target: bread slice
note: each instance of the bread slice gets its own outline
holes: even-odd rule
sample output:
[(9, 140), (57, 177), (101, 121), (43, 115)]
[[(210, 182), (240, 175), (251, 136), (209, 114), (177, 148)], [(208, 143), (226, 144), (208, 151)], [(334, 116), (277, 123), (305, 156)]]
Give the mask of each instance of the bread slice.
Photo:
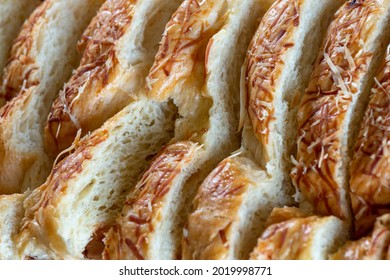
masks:
[[(0, 2), (0, 14), (1, 15), (0, 22), (0, 69), (4, 68), (7, 62), (8, 57), (13, 41), (17, 36), (22, 25), (25, 19), (29, 16), (32, 11), (40, 2), (39, 0), (8, 0)], [(4, 88), (0, 93), (0, 108), (5, 104), (5, 96), (3, 96)], [(1, 69), (0, 74), (2, 77), (2, 71)]]
[(239, 155), (230, 157), (221, 162), (217, 168), (207, 177), (200, 187), (193, 203), (195, 210), (190, 214), (187, 225), (184, 230), (183, 245), (183, 259), (247, 259), (264, 227), (266, 219), (275, 206), (282, 206), (290, 203), (289, 197), (273, 184), (264, 171), (256, 165), (249, 154), (242, 153)]
[(47, 0), (39, 6), (24, 24), (21, 32), (15, 42), (11, 52), (11, 58), (5, 70), (3, 85), (5, 90), (5, 95), (9, 101), (0, 111), (0, 193), (5, 194), (19, 192), (39, 186), (45, 179), (50, 171), (50, 164), (44, 151), (43, 144), (43, 133), (44, 125), (52, 103), (63, 84), (70, 76), (73, 68), (78, 62), (80, 58), (76, 50), (77, 41), (103, 1), (99, 0)]
[(293, 203), (289, 195), (292, 189), (289, 177), (289, 156), (293, 149), (294, 130), (297, 126), (294, 120), (296, 116), (295, 104), (309, 81), (313, 63), (317, 55), (322, 37), (334, 11), (341, 5), (341, 1), (295, 1), (277, 0), (263, 18), (248, 50), (247, 61), (243, 67), (242, 108), (241, 116), (244, 127), (243, 136), (243, 145), (238, 153), (223, 161), (202, 184), (194, 202), (194, 210), (189, 217), (183, 240), (183, 257), (187, 259), (247, 259), (261, 233), (265, 228), (265, 222), (274, 207), (279, 207)]
[(390, 260), (390, 214), (386, 214), (378, 218), (377, 219), (372, 233), (368, 236), (362, 238), (356, 241), (349, 241), (335, 253), (331, 255), (331, 259), (336, 260)]
[(154, 60), (165, 25), (182, 0), (107, 0), (102, 6), (98, 14), (93, 20), (85, 32), (79, 44), (80, 49), (84, 49), (84, 54), (79, 66), (54, 103), (45, 128), (45, 149), (55, 158), (61, 151), (71, 146), (80, 128), (83, 135), (98, 128), (105, 122), (144, 92), (138, 90), (145, 87), (145, 79)]
[(45, 184), (35, 190), (26, 200), (26, 213), (22, 228), (17, 240), (22, 258), (35, 257), (35, 248), (44, 248), (49, 258), (68, 259), (99, 258), (101, 254), (101, 240), (103, 235), (113, 223), (115, 218), (121, 209), (126, 195), (139, 178), (139, 174), (145, 169), (150, 159), (150, 155), (157, 153), (161, 146), (170, 140), (173, 135), (173, 125), (174, 111), (169, 104), (146, 100), (141, 100), (132, 103), (94, 132), (77, 143), (75, 151), (54, 167), (52, 172)]
[(348, 227), (346, 223), (333, 216), (326, 217), (312, 216), (304, 217), (300, 214), (298, 218), (294, 218), (271, 225), (266, 229), (260, 238), (256, 247), (250, 256), (251, 260), (323, 260), (328, 259), (329, 255), (334, 252), (345, 242), (348, 237)]
[(328, 31), (326, 40), (319, 57), (310, 83), (300, 104), (298, 116), (298, 151), (292, 174), (294, 185), (301, 192), (301, 202), (313, 208), (315, 213), (321, 215), (333, 215), (347, 221), (351, 221), (351, 213), (349, 197), (349, 165), (357, 135), (372, 84), (383, 54), (388, 43), (390, 23), (390, 0), (371, 0), (367, 1), (348, 1), (337, 13)]
[(180, 245), (184, 219), (189, 206), (186, 201), (199, 185), (199, 181), (222, 159), (239, 146), (236, 132), (238, 127), (238, 110), (239, 68), (243, 62), (246, 49), (262, 6), (259, 2), (250, 0), (240, 1), (186, 0), (176, 12), (166, 28), (162, 42), (154, 64), (147, 79), (148, 89), (148, 97), (162, 101), (171, 99), (177, 105), (179, 113), (175, 128), (175, 136), (171, 143), (154, 161), (138, 184), (134, 193), (130, 194), (126, 201), (125, 206), (114, 227), (110, 230), (105, 239), (106, 248), (103, 256), (107, 259), (173, 259), (180, 258)]
[(355, 220), (355, 237), (360, 237), (370, 231), (375, 222), (376, 217), (386, 212), (390, 213), (390, 152), (389, 154), (390, 145), (390, 45), (389, 45), (384, 63), (379, 74), (376, 78), (376, 83), (372, 90), (370, 99), (355, 147), (355, 151), (350, 169), (350, 191), (352, 207)]
[(15, 260), (19, 258), (17, 249), (13, 239), (20, 229), (20, 225), (24, 214), (23, 202), (26, 196), (25, 194), (16, 194), (12, 195), (4, 195), (0, 196), (0, 260)]

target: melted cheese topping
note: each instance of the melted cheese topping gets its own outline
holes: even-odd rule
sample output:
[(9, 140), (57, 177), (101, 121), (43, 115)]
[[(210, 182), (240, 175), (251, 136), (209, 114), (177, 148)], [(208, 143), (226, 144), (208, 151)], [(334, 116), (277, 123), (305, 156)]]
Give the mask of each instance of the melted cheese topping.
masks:
[(355, 229), (358, 237), (362, 235), (371, 229), (377, 216), (390, 211), (390, 155), (389, 151), (390, 143), (390, 46), (389, 46), (386, 59), (383, 67), (380, 73), (376, 79), (376, 84), (372, 91), (372, 95), (365, 116), (356, 145), (354, 157), (351, 166), (351, 175), (350, 186), (352, 206), (355, 217)]
[(307, 259), (311, 259), (310, 250), (311, 245), (315, 228), (315, 224), (321, 221), (321, 218), (317, 216), (313, 216), (305, 218), (296, 218), (272, 225), (265, 230), (258, 242), (257, 246), (251, 255), (251, 260), (288, 260)]
[(303, 97), (298, 114), (299, 131), (298, 136), (298, 155), (292, 177), (294, 185), (301, 191), (305, 198), (314, 206), (316, 213), (324, 215), (333, 215), (346, 220), (349, 216), (349, 209), (347, 203), (341, 193), (343, 188), (336, 179), (336, 174), (342, 163), (342, 149), (341, 145), (342, 137), (347, 137), (346, 131), (341, 135), (343, 127), (346, 121), (346, 116), (355, 95), (359, 89), (359, 84), (366, 71), (373, 54), (365, 51), (365, 44), (376, 25), (376, 19), (383, 11), (380, 0), (373, 0), (369, 1), (355, 1), (346, 3), (337, 13), (328, 31), (326, 43), (323, 50), (323, 55), (319, 57), (312, 79)]
[[(95, 106), (93, 102), (85, 104), (82, 102), (77, 102), (83, 94), (85, 95), (92, 91), (95, 98), (102, 89), (109, 84), (112, 79), (116, 76), (120, 66), (117, 57), (116, 45), (119, 40), (124, 34), (127, 28), (132, 22), (134, 10), (137, 0), (110, 0), (105, 2), (92, 22), (84, 33), (78, 45), (80, 51), (85, 50), (80, 65), (75, 71), (73, 75), (62, 91), (60, 92), (59, 97), (54, 103), (50, 114), (48, 120), (45, 132), (46, 140), (48, 143), (46, 146), (54, 155), (68, 147), (74, 139), (78, 130), (82, 128), (79, 120), (73, 111), (75, 110), (79, 111), (84, 107)], [(101, 113), (97, 108), (93, 112)]]
[(143, 259), (148, 258), (148, 248), (150, 240), (150, 236), (154, 231), (154, 225), (162, 219), (161, 213), (164, 202), (174, 183), (175, 178), (179, 175), (183, 168), (191, 161), (199, 147), (196, 143), (189, 142), (181, 142), (168, 146), (158, 155), (135, 188), (135, 190), (126, 200), (121, 217), (113, 227), (107, 236), (105, 241), (106, 247), (103, 256), (106, 259)]
[(185, 230), (186, 234), (183, 243), (183, 253), (185, 259), (225, 259), (229, 251), (231, 231), (231, 226), (240, 207), (242, 199), (242, 196), (245, 192), (250, 181), (240, 169), (239, 163), (237, 162), (235, 157), (230, 157), (220, 163), (216, 169), (207, 177), (200, 187), (197, 195), (194, 201), (194, 207), (196, 210), (188, 217), (188, 224)]
[(351, 241), (339, 249), (336, 253), (331, 256), (331, 259), (344, 260), (380, 260), (385, 259), (389, 260), (389, 256), (388, 253), (390, 249), (390, 215), (385, 215), (379, 218), (378, 218), (373, 231), (371, 235), (363, 238), (357, 241)]
[(274, 95), (277, 84), (277, 80), (280, 75), (284, 65), (283, 56), (294, 44), (290, 35), (298, 27), (300, 20), (300, 5), (302, 1), (296, 0), (291, 1), (280, 1), (269, 10), (261, 23), (259, 28), (249, 48), (247, 59), (248, 62), (246, 72), (247, 79), (246, 82), (247, 102), (246, 106), (257, 138), (265, 147), (268, 143), (271, 126), (269, 125), (275, 120)]

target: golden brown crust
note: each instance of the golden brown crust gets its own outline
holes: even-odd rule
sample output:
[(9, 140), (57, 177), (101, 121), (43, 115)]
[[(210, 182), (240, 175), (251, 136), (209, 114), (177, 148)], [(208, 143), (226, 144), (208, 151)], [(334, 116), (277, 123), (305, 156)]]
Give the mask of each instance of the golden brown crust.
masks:
[(292, 175), (293, 183), (301, 192), (306, 200), (312, 203), (316, 213), (324, 215), (334, 215), (342, 219), (350, 219), (349, 207), (344, 188), (337, 179), (337, 173), (342, 164), (341, 137), (343, 126), (346, 121), (346, 115), (352, 101), (352, 96), (357, 93), (359, 85), (356, 84), (367, 71), (372, 55), (364, 50), (364, 45), (376, 26), (378, 14), (384, 13), (381, 7), (382, 1), (376, 0), (366, 1), (349, 1), (338, 11), (328, 31), (326, 44), (317, 62), (310, 84), (302, 99), (298, 115), (299, 130), (298, 135), (298, 157)]
[(363, 236), (371, 229), (377, 216), (390, 212), (390, 46), (389, 46), (385, 63), (381, 71), (376, 80), (376, 83), (372, 91), (372, 96), (368, 106), (356, 145), (355, 152), (350, 171), (351, 176), (350, 185), (351, 199), (353, 211), (355, 218), (355, 232), (357, 237)]
[(388, 253), (390, 249), (390, 215), (388, 214), (377, 219), (374, 229), (371, 236), (365, 237), (357, 241), (351, 241), (339, 249), (336, 253), (331, 256), (331, 259), (340, 260), (380, 260), (389, 259)]
[(134, 192), (126, 199), (122, 214), (118, 219), (116, 224), (111, 229), (104, 240), (106, 247), (103, 253), (103, 259), (136, 259), (140, 260), (149, 258), (148, 248), (151, 236), (157, 223), (161, 222), (162, 208), (167, 195), (170, 191), (174, 181), (177, 176), (182, 170), (186, 164), (190, 162), (198, 148), (198, 144), (188, 141), (174, 144), (167, 147), (158, 155), (135, 188)]
[[(85, 138), (79, 143), (77, 150), (55, 166), (46, 182), (29, 196), (26, 202), (26, 208), (25, 219), (21, 230), (22, 234), (25, 231), (29, 232), (28, 238), (35, 237), (41, 244), (45, 244), (57, 252), (66, 252), (65, 245), (61, 237), (57, 236), (55, 228), (57, 222), (54, 213), (58, 202), (58, 198), (62, 198), (62, 193), (66, 191), (69, 180), (75, 177), (82, 172), (84, 162), (90, 160), (92, 156), (90, 151), (97, 145), (107, 139), (108, 135), (108, 130), (102, 130), (94, 133), (91, 137)], [(21, 239), (18, 247), (23, 248), (25, 243), (30, 241)]]
[(296, 218), (303, 218), (311, 216), (310, 213), (307, 213), (301, 209), (293, 207), (286, 207), (282, 208), (274, 208), (271, 213), (266, 222), (266, 227)]
[(183, 259), (226, 259), (229, 251), (229, 242), (232, 224), (240, 207), (242, 201), (242, 197), (250, 181), (240, 169), (239, 165), (234, 158), (228, 158), (221, 162), (218, 166), (205, 180), (200, 187), (197, 195), (193, 202), (195, 211), (189, 216), (182, 244), (183, 246)]
[(24, 176), (27, 171), (35, 161), (34, 155), (27, 158), (22, 157), (9, 147), (6, 142), (9, 138), (12, 132), (8, 129), (7, 125), (15, 112), (17, 112), (28, 103), (31, 98), (32, 94), (39, 94), (38, 89), (40, 84), (39, 75), (39, 69), (35, 60), (34, 36), (45, 22), (41, 20), (45, 15), (46, 11), (52, 6), (52, 1), (45, 1), (33, 12), (23, 25), (20, 33), (15, 41), (11, 51), (11, 55), (4, 72), (4, 77), (2, 91), (2, 96), (8, 101), (5, 106), (0, 109), (0, 133), (3, 137), (0, 137), (0, 168), (2, 172), (0, 179), (1, 188), (0, 193), (7, 194), (19, 192), (22, 185)]
[[(34, 32), (33, 30), (38, 28), (39, 22), (52, 4), (52, 1), (45, 1), (35, 10), (23, 25), (21, 30), (12, 47), (10, 57), (8, 61), (4, 72), (2, 90), (1, 94), (5, 99), (5, 101), (9, 101), (16, 97), (23, 95), (28, 89), (39, 85), (38, 68), (36, 64), (32, 48)], [(6, 116), (8, 111), (13, 107), (9, 104), (7, 109), (3, 109), (1, 113), (2, 118)]]
[(108, 111), (99, 102), (99, 95), (104, 94), (104, 90), (118, 74), (120, 67), (117, 57), (117, 53), (116, 46), (118, 41), (124, 34), (127, 27), (131, 24), (134, 10), (137, 0), (108, 0), (103, 5), (98, 14), (93, 20), (83, 35), (78, 47), (80, 51), (85, 50), (80, 65), (64, 88), (59, 97), (54, 103), (51, 110), (45, 130), (45, 144), (47, 151), (54, 156), (71, 145), (79, 129), (82, 129), (83, 134), (96, 129), (111, 115), (121, 108), (116, 109), (118, 106), (123, 107), (125, 102), (121, 102), (123, 98), (118, 96), (115, 101), (111, 105)]
[[(167, 25), (161, 44), (154, 63), (147, 79), (147, 84), (148, 96), (160, 100), (165, 100), (172, 93), (172, 89), (177, 85), (185, 82), (194, 83), (194, 87), (201, 90), (204, 82), (205, 72), (205, 61), (207, 61), (208, 53), (207, 44), (212, 45), (211, 37), (215, 34), (222, 25), (224, 21), (224, 14), (228, 5), (225, 0), (221, 1), (211, 0), (206, 1), (196, 0), (186, 0), (174, 14), (171, 20)], [(209, 18), (212, 13), (219, 14), (210, 23)]]
[[(250, 117), (255, 134), (259, 141), (265, 146), (269, 143), (270, 124), (276, 119), (273, 103), (275, 89), (277, 85), (277, 80), (284, 66), (283, 56), (290, 48), (294, 46), (292, 39), (293, 30), (299, 25), (301, 0), (285, 1), (279, 1), (271, 7), (263, 19), (249, 48), (247, 58), (248, 62), (246, 72), (247, 109)], [(264, 152), (265, 159), (268, 160), (269, 156), (266, 150)]]
[(257, 245), (250, 258), (253, 260), (287, 260), (310, 259), (312, 258), (309, 249), (313, 238), (311, 234), (315, 228), (316, 223), (321, 222), (321, 218), (317, 216), (310, 216), (312, 217), (300, 218), (296, 218), (276, 224), (272, 225), (266, 229), (259, 240)]

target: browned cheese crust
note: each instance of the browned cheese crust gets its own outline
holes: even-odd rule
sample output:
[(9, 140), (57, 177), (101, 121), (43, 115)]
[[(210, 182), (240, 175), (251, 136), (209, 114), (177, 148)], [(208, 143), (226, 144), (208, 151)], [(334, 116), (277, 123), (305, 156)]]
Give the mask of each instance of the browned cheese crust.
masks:
[(348, 202), (342, 188), (337, 181), (336, 174), (342, 163), (341, 146), (340, 139), (342, 135), (347, 112), (352, 101), (352, 97), (358, 90), (355, 82), (359, 80), (367, 70), (367, 66), (372, 57), (372, 53), (365, 52), (362, 45), (373, 31), (376, 21), (377, 14), (382, 11), (381, 6), (382, 1), (374, 0), (366, 1), (349, 1), (336, 13), (335, 18), (328, 31), (326, 44), (317, 62), (310, 84), (302, 99), (298, 115), (299, 130), (298, 135), (298, 157), (292, 175), (293, 183), (301, 192), (306, 200), (312, 204), (316, 213), (323, 215), (334, 215), (342, 219), (350, 219)]
[[(35, 190), (28, 198), (25, 204), (26, 210), (25, 217), (21, 231), (25, 231), (30, 233), (29, 238), (33, 237), (40, 241), (41, 244), (46, 244), (52, 249), (58, 252), (66, 252), (66, 246), (62, 238), (56, 234), (57, 224), (58, 220), (55, 214), (59, 199), (61, 198), (68, 187), (68, 183), (71, 179), (76, 177), (82, 172), (84, 162), (90, 160), (92, 156), (91, 150), (97, 145), (107, 139), (108, 135), (108, 131), (102, 130), (95, 133), (90, 137), (85, 138), (78, 143), (78, 148), (70, 155), (54, 167), (48, 179), (43, 185)], [(18, 246), (22, 252), (24, 247), (30, 240), (24, 240), (22, 238)], [(101, 225), (102, 228), (107, 225)]]
[[(198, 0), (187, 0), (179, 7), (166, 27), (159, 51), (147, 79), (147, 84), (148, 96), (160, 100), (164, 100), (168, 98), (177, 84), (186, 82), (198, 90), (202, 89), (206, 72), (205, 61), (207, 65), (208, 55), (207, 50), (212, 43), (211, 38), (219, 29), (222, 25), (224, 21), (227, 4), (225, 0), (221, 1), (211, 0), (204, 1)], [(208, 22), (208, 17), (211, 12), (217, 9), (219, 10), (219, 14), (216, 18), (216, 22)]]
[(296, 218), (303, 218), (311, 216), (311, 214), (306, 212), (299, 208), (293, 207), (286, 207), (282, 208), (274, 208), (271, 213), (266, 222), (266, 227)]
[(371, 98), (357, 142), (354, 157), (351, 166), (351, 171), (350, 187), (352, 207), (355, 218), (355, 233), (359, 237), (371, 230), (376, 218), (382, 214), (390, 212), (390, 48), (389, 46), (384, 65), (376, 80), (376, 84), (372, 92)]
[(253, 260), (288, 260), (307, 259), (311, 259), (310, 252), (306, 249), (311, 247), (312, 240), (313, 242), (311, 233), (314, 229), (316, 223), (320, 222), (321, 218), (317, 216), (310, 216), (312, 217), (299, 218), (295, 218), (276, 224), (269, 226), (264, 232), (259, 240), (257, 245), (250, 258)]
[[(273, 5), (264, 17), (249, 47), (247, 58), (248, 62), (246, 72), (247, 109), (253, 126), (254, 132), (257, 138), (265, 147), (269, 142), (270, 125), (275, 119), (275, 109), (273, 105), (275, 88), (276, 88), (278, 79), (284, 66), (283, 56), (290, 48), (294, 46), (292, 39), (293, 30), (299, 25), (301, 0), (295, 0), (291, 1), (280, 1), (275, 5)], [(268, 161), (270, 156), (264, 149), (264, 160)]]
[(39, 76), (39, 69), (34, 58), (36, 56), (32, 47), (34, 36), (39, 30), (44, 22), (41, 20), (44, 16), (46, 12), (52, 5), (52, 1), (45, 1), (33, 12), (29, 18), (23, 25), (20, 33), (15, 41), (11, 51), (11, 55), (4, 72), (3, 88), (4, 90), (3, 95), (8, 102), (0, 111), (0, 135), (4, 135), (0, 140), (0, 170), (2, 170), (1, 179), (3, 183), (2, 190), (5, 193), (13, 192), (23, 184), (22, 179), (25, 173), (34, 162), (33, 158), (22, 158), (15, 156), (13, 152), (6, 147), (4, 136), (10, 133), (4, 132), (4, 128), (15, 113), (29, 101), (32, 94), (39, 94), (38, 89), (40, 83)]
[[(46, 11), (52, 5), (52, 1), (46, 1), (37, 8), (23, 25), (20, 33), (14, 42), (9, 59), (4, 72), (3, 83), (3, 91), (1, 94), (7, 102), (17, 97), (20, 97), (27, 94), (31, 88), (36, 87), (39, 83), (38, 70), (39, 70), (35, 63), (34, 56), (31, 52), (32, 50), (33, 38), (34, 30), (39, 30), (39, 21), (44, 15)], [(12, 103), (9, 103), (6, 108), (0, 112), (3, 119), (13, 107)]]
[(174, 144), (167, 147), (158, 155), (135, 188), (134, 192), (128, 196), (121, 214), (116, 223), (110, 230), (105, 239), (106, 248), (103, 253), (103, 259), (137, 259), (139, 260), (151, 258), (148, 254), (150, 238), (154, 231), (156, 224), (160, 223), (162, 218), (162, 209), (175, 179), (185, 166), (193, 158), (198, 147), (196, 143), (188, 141)]
[(45, 145), (48, 152), (55, 156), (63, 150), (69, 147), (72, 143), (79, 129), (82, 129), (83, 134), (96, 129), (111, 115), (118, 111), (124, 105), (123, 99), (128, 98), (128, 93), (115, 97), (115, 102), (110, 103), (110, 107), (102, 105), (99, 97), (105, 88), (118, 74), (120, 67), (117, 57), (116, 43), (124, 34), (127, 27), (131, 24), (134, 10), (137, 0), (108, 0), (103, 5), (98, 14), (93, 20), (83, 35), (78, 45), (80, 52), (85, 51), (79, 66), (54, 103), (51, 110), (45, 130)]
[(371, 235), (367, 237), (364, 237), (357, 241), (351, 241), (339, 249), (336, 253), (331, 256), (331, 259), (340, 260), (386, 260), (390, 260), (390, 215), (388, 214), (377, 219), (374, 229)]
[(216, 169), (207, 177), (200, 187), (198, 193), (193, 202), (195, 211), (188, 217), (188, 224), (184, 231), (183, 248), (183, 259), (225, 259), (229, 251), (229, 242), (231, 231), (231, 226), (241, 205), (242, 197), (246, 190), (247, 186), (250, 182), (240, 168), (234, 158), (228, 158), (220, 163)]

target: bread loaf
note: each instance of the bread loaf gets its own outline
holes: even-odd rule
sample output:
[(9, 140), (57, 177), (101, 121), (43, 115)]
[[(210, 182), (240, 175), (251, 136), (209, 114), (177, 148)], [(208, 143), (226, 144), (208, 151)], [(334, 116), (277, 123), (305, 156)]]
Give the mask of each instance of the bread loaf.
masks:
[(153, 62), (165, 24), (182, 0), (107, 0), (103, 5), (98, 13), (85, 32), (79, 44), (80, 49), (84, 49), (84, 54), (79, 66), (54, 103), (49, 116), (45, 131), (45, 146), (48, 152), (54, 157), (71, 145), (79, 129), (82, 129), (82, 136), (100, 127), (104, 122), (142, 94), (139, 89), (145, 87), (145, 79)]
[(43, 183), (50, 171), (51, 164), (44, 151), (43, 142), (43, 133), (44, 125), (52, 103), (58, 92), (71, 74), (72, 69), (76, 66), (79, 60), (79, 56), (76, 51), (76, 43), (89, 22), (95, 14), (102, 0), (47, 0), (38, 7), (24, 24), (21, 31), (12, 48), (10, 59), (5, 70), (3, 85), (8, 102), (0, 111), (0, 194), (7, 194), (24, 191), (29, 188), (34, 188)]
[(300, 192), (302, 205), (313, 208), (315, 213), (321, 215), (334, 215), (344, 220), (351, 221), (351, 211), (349, 197), (349, 165), (359, 125), (362, 120), (364, 108), (366, 104), (376, 70), (387, 45), (389, 36), (390, 1), (384, 0), (370, 0), (366, 1), (348, 1), (337, 13), (328, 31), (326, 40), (319, 57), (310, 83), (300, 104), (298, 116), (299, 131), (298, 136), (298, 152), (292, 176), (294, 184)]
[[(307, 216), (292, 209), (293, 213), (289, 215), (285, 213), (288, 209), (276, 210), (271, 214), (272, 219), (277, 219), (281, 220), (287, 215), (289, 219), (269, 226), (264, 232), (260, 238), (256, 247), (251, 254), (251, 260), (323, 260), (328, 259), (330, 254), (334, 252), (338, 247), (344, 243), (348, 235), (348, 229), (346, 224), (339, 219), (333, 216), (324, 217), (314, 216)], [(283, 217), (272, 217), (279, 215)], [(293, 218), (295, 214), (299, 217)]]
[(371, 230), (376, 218), (382, 214), (390, 212), (390, 156), (389, 152), (390, 144), (390, 70), (390, 47), (389, 45), (384, 64), (375, 80), (375, 84), (372, 90), (370, 99), (355, 147), (355, 152), (351, 163), (350, 176), (350, 192), (353, 212), (355, 220), (355, 237), (361, 237)]
[[(0, 2), (0, 43), (0, 69), (3, 69), (6, 65), (11, 46), (13, 41), (17, 35), (24, 21), (29, 15), (32, 11), (40, 2), (39, 0), (7, 0)], [(6, 97), (3, 95), (4, 89), (0, 90), (0, 107), (4, 106)], [(0, 75), (2, 75), (1, 71)]]
[(292, 188), (289, 173), (290, 162), (289, 156), (294, 147), (296, 110), (295, 106), (308, 82), (321, 41), (333, 13), (341, 5), (341, 1), (293, 1), (277, 0), (263, 18), (249, 48), (246, 62), (243, 68), (241, 120), (244, 126), (242, 147), (239, 152), (223, 161), (219, 165), (202, 184), (194, 201), (194, 210), (189, 217), (183, 240), (183, 257), (187, 259), (247, 259), (261, 233), (265, 227), (265, 222), (273, 208), (292, 204), (290, 195)]
[(248, 0), (242, 1), (186, 0), (176, 12), (167, 26), (156, 59), (148, 77), (148, 96), (161, 101), (172, 100), (177, 107), (179, 115), (175, 125), (175, 136), (170, 145), (163, 150), (154, 160), (133, 192), (127, 198), (122, 213), (118, 218), (115, 226), (110, 230), (105, 239), (106, 248), (103, 256), (107, 259), (180, 259), (180, 245), (184, 218), (188, 209), (187, 200), (199, 185), (199, 181), (224, 157), (238, 147), (238, 116), (234, 112), (238, 110), (239, 72), (249, 40), (262, 5), (256, 1)]

